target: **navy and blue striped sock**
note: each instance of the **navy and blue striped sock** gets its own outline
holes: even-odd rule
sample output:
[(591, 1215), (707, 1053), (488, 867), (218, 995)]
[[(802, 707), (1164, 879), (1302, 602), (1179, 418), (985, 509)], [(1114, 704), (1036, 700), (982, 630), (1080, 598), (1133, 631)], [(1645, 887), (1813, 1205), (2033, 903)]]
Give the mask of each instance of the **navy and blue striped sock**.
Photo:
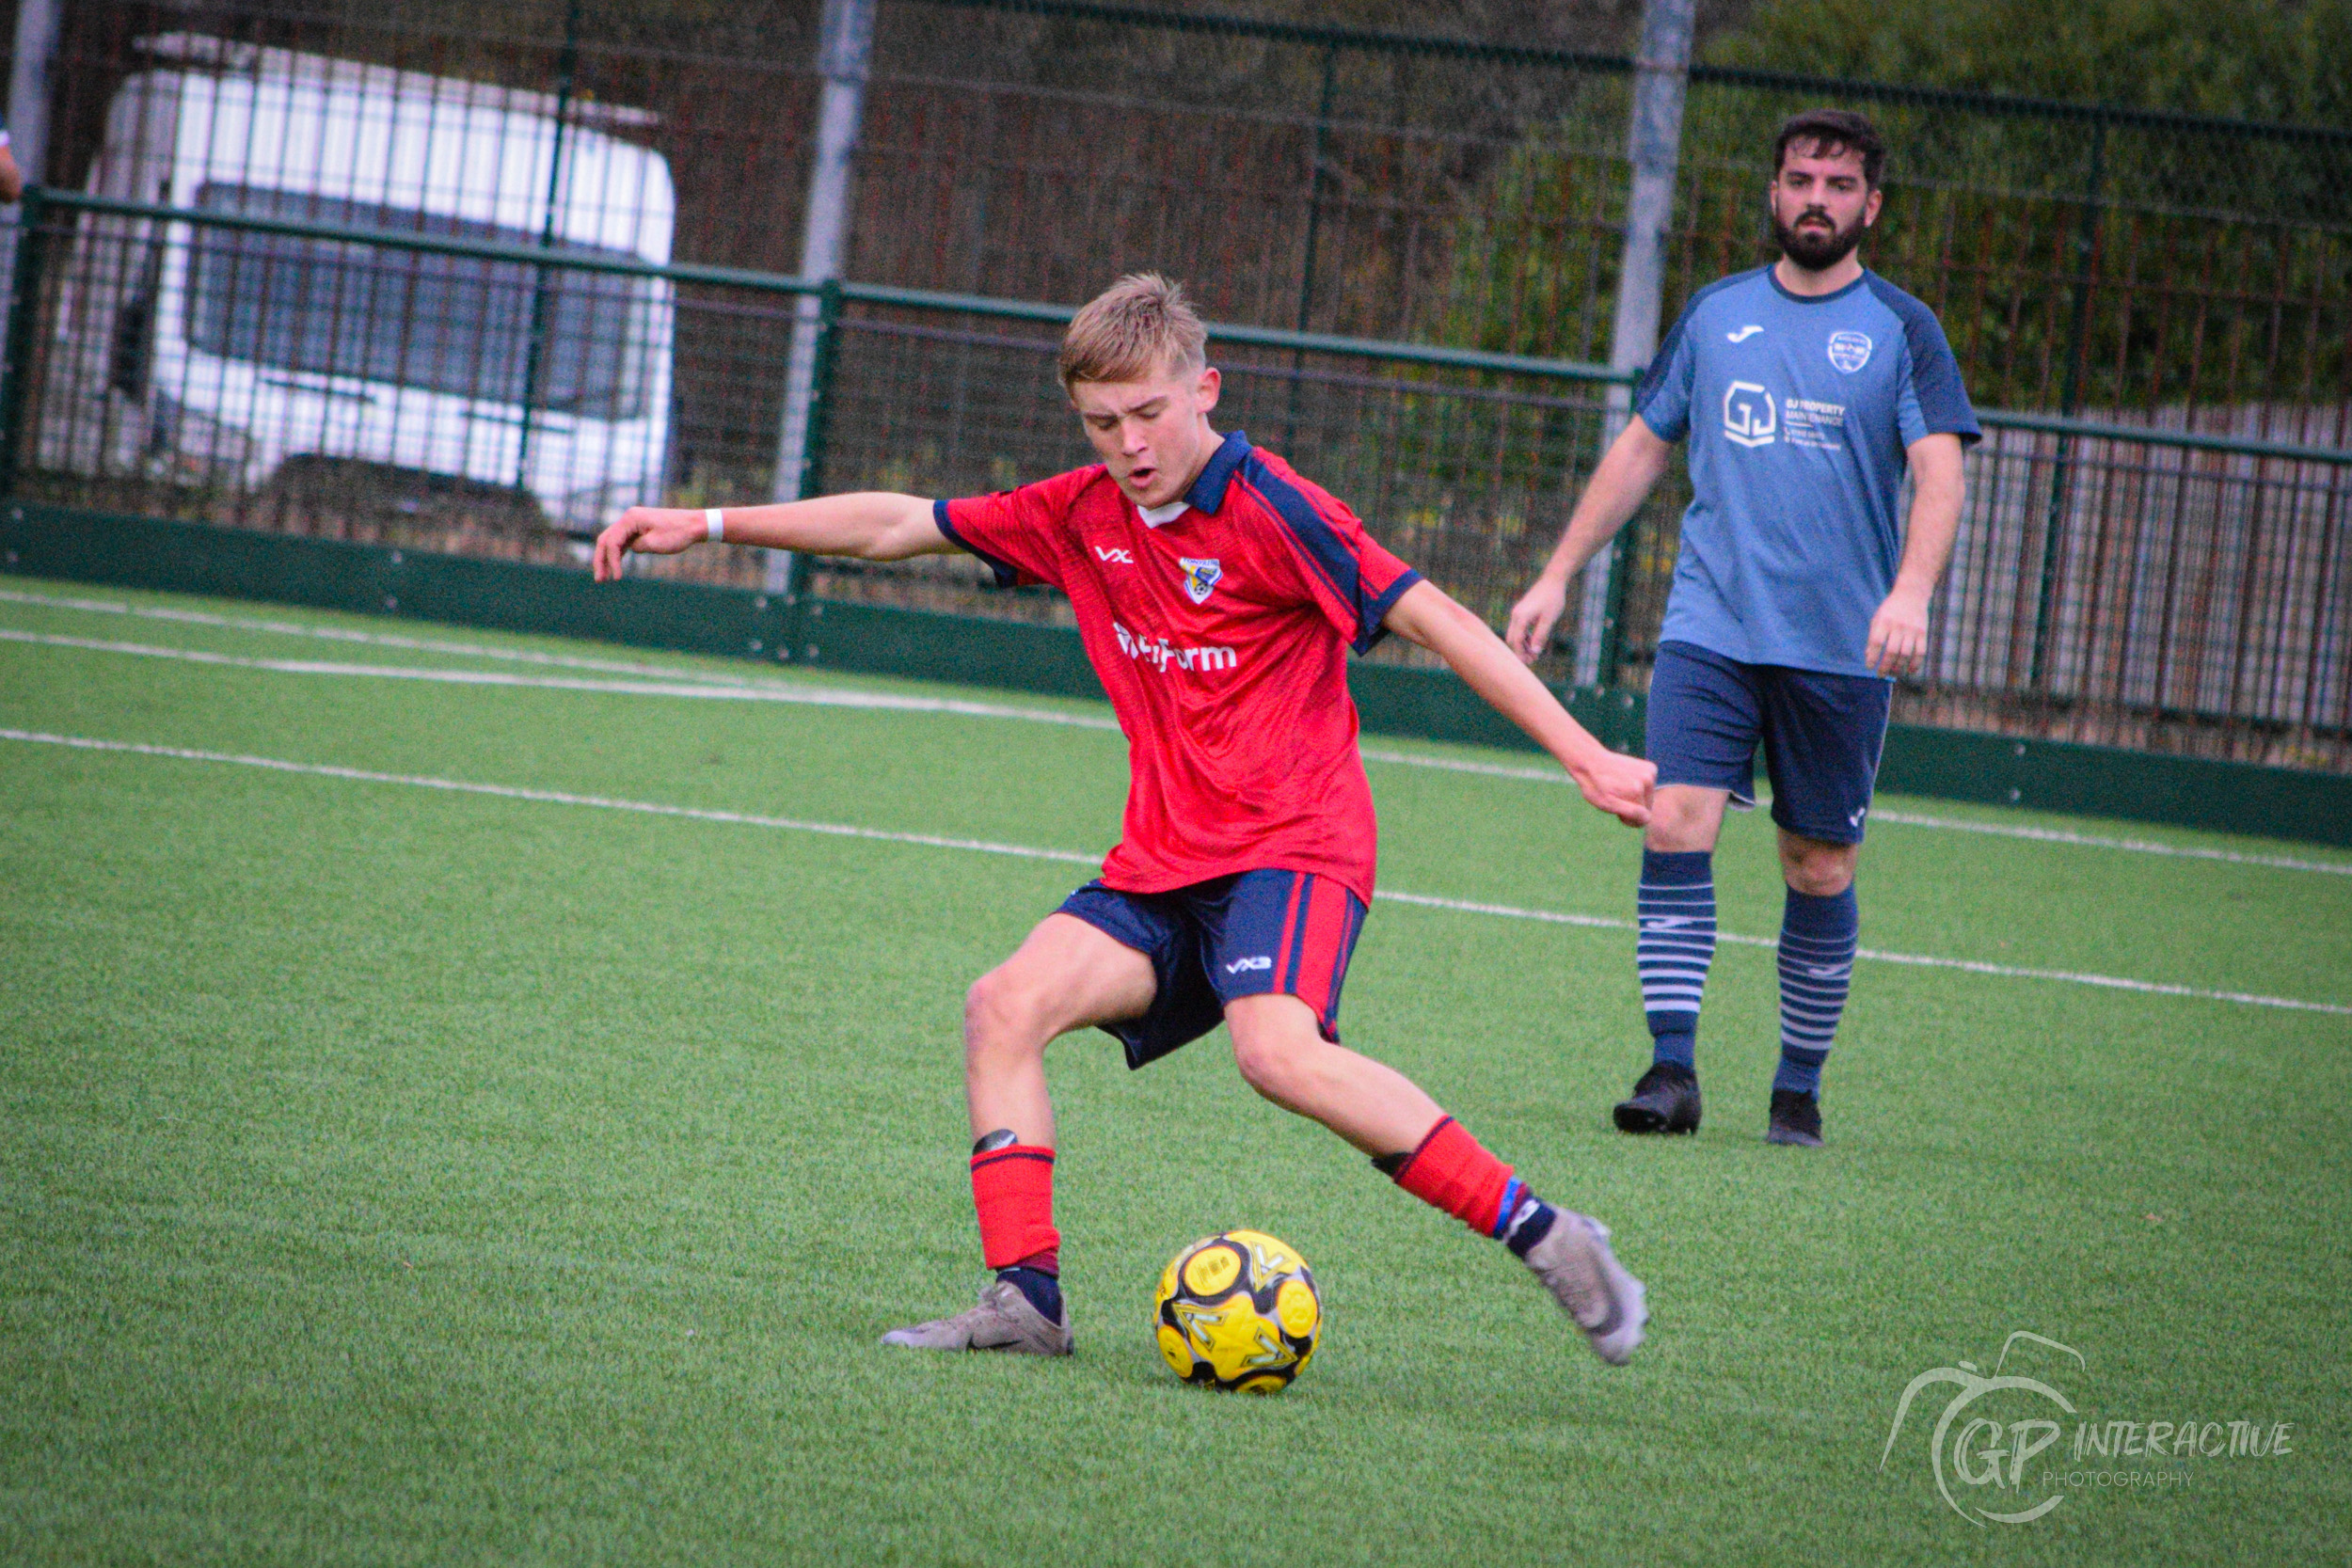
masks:
[(1852, 885), (1836, 895), (1819, 896), (1788, 890), (1778, 956), (1781, 1002), (1781, 1059), (1772, 1088), (1818, 1095), (1822, 1066), (1829, 1053), (1850, 988), (1858, 933), (1858, 902)]
[(1716, 909), (1709, 851), (1673, 852), (1645, 849), (1637, 902), (1637, 964), (1647, 1023), (1654, 1039), (1654, 1061), (1693, 1068), (1698, 1018), (1705, 983), (1716, 943)]

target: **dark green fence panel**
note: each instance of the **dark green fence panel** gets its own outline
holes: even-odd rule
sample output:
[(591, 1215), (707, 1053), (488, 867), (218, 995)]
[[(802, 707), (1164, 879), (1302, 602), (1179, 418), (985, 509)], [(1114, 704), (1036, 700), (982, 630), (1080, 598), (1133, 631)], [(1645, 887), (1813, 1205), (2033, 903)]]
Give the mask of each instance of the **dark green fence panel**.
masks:
[[(857, 604), (813, 603), (797, 621), (779, 600), (755, 591), (637, 579), (597, 586), (584, 572), (33, 505), (0, 511), (0, 571), (28, 577), (225, 596), (528, 633), (589, 638), (628, 645), (1088, 698), (1102, 695), (1073, 629)], [(2352, 778), (1898, 724), (1888, 736), (1880, 784), (1887, 791), (2352, 846)], [(1532, 750), (1530, 743), (1449, 673), (1357, 662), (1350, 666), (1350, 683), (1368, 733)], [(1634, 693), (1561, 692), (1573, 713), (1613, 747), (1639, 745), (1643, 704)]]

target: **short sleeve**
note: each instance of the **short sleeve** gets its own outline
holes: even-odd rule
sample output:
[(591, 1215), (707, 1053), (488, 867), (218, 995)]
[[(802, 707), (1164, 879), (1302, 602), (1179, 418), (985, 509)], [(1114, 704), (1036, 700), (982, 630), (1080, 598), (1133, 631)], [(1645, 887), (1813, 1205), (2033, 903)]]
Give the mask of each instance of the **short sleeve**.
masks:
[(1656, 436), (1667, 442), (1682, 440), (1687, 434), (1695, 373), (1695, 356), (1691, 323), (1699, 302), (1695, 297), (1677, 318), (1634, 392), (1633, 410)]
[(1926, 304), (1888, 288), (1880, 296), (1902, 319), (1906, 349), (1897, 413), (1900, 439), (1905, 448), (1932, 434), (1959, 435), (1963, 446), (1979, 442), (1982, 434), (1965, 389), (1957, 361), (1938, 321)]
[(934, 519), (942, 534), (954, 544), (991, 566), (1000, 587), (1043, 583), (1060, 588), (1063, 580), (1062, 555), (1069, 507), (1087, 476), (1084, 470), (993, 495), (934, 501)]
[(1353, 511), (1326, 492), (1274, 468), (1254, 452), (1244, 463), (1242, 477), (1273, 511), (1307, 594), (1323, 616), (1358, 654), (1366, 653), (1387, 634), (1383, 621), (1390, 609), (1422, 577), (1372, 538)]

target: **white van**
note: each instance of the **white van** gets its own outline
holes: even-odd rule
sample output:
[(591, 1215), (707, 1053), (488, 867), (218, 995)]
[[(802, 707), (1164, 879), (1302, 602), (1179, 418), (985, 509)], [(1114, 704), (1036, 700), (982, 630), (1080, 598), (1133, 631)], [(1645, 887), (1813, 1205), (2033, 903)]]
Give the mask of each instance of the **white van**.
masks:
[[(560, 528), (589, 532), (661, 487), (668, 438), (675, 303), (667, 280), (85, 213), (66, 258), (37, 460), (84, 475), (158, 478), (250, 490), (298, 466), (342, 465), (527, 492)], [(675, 203), (665, 159), (608, 132), (652, 124), (648, 112), (575, 101), (562, 117), (552, 96), (184, 33), (140, 40), (152, 67), (127, 79), (109, 106), (103, 145), (87, 182), (89, 193), (184, 210), (381, 230), (667, 263)]]

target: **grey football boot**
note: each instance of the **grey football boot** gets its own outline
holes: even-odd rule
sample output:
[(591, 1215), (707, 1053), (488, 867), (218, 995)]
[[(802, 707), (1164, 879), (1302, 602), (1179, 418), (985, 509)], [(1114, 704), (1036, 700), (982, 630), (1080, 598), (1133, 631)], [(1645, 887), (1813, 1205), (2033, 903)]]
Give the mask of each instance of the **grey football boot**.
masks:
[(1046, 1319), (1014, 1284), (996, 1279), (982, 1288), (977, 1307), (960, 1314), (890, 1331), (882, 1338), (882, 1345), (905, 1348), (961, 1351), (993, 1351), (1043, 1355), (1064, 1355), (1072, 1353), (1073, 1341), (1065, 1307), (1062, 1322)]
[(1585, 1335), (1595, 1353), (1611, 1365), (1624, 1365), (1643, 1339), (1647, 1316), (1645, 1287), (1617, 1262), (1609, 1244), (1610, 1231), (1597, 1220), (1561, 1208), (1550, 1228), (1528, 1252), (1524, 1260)]

